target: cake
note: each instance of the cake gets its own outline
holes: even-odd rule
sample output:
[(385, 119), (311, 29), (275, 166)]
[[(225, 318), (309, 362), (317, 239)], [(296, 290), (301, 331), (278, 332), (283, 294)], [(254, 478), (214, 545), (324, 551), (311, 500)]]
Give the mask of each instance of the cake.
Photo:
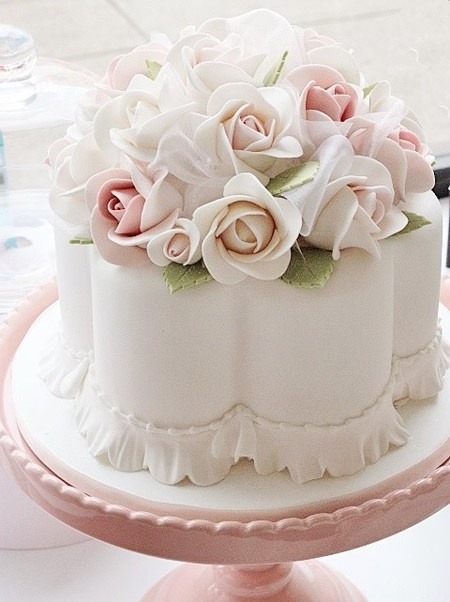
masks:
[(210, 485), (223, 479), (243, 457), (251, 460), (258, 475), (286, 470), (298, 484), (328, 476), (352, 475), (409, 440), (397, 404), (433, 397), (441, 388), (448, 361), (438, 320), (442, 221), (440, 204), (433, 192), (433, 159), (416, 116), (392, 93), (388, 82), (366, 82), (352, 54), (331, 39), (293, 25), (272, 11), (257, 10), (232, 19), (217, 18), (183, 31), (175, 43), (161, 36), (112, 61), (105, 75), (78, 111), (75, 124), (50, 148), (48, 161), (53, 175), (50, 202), (54, 212), (61, 328), (50, 340), (39, 370), (52, 394), (73, 400), (75, 422), (90, 452), (122, 471), (147, 470), (161, 483), (174, 484), (188, 478), (197, 485)]

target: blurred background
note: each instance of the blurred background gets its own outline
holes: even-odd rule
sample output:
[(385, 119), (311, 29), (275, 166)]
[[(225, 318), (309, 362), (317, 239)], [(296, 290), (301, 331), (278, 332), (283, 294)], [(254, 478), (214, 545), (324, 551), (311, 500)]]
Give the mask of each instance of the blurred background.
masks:
[(450, 166), (450, 0), (318, 0), (207, 0), (191, 0), (184, 2), (177, 0), (0, 0), (0, 22), (13, 24), (28, 31), (36, 41), (38, 56), (55, 58), (74, 63), (101, 75), (112, 57), (148, 40), (150, 31), (163, 31), (174, 39), (182, 27), (199, 23), (213, 16), (232, 16), (253, 8), (264, 7), (276, 10), (295, 24), (311, 27), (342, 42), (352, 50), (368, 81), (387, 79), (391, 82), (393, 93), (405, 99), (413, 111), (419, 115), (425, 130), (427, 141), (439, 158), (439, 167)]

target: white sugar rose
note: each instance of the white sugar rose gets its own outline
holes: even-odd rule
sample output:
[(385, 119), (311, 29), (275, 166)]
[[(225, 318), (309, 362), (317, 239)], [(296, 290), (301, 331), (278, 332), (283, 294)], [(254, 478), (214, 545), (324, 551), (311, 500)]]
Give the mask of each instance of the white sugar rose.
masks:
[[(266, 9), (259, 9), (231, 18), (213, 18), (202, 24), (195, 33), (191, 32), (192, 38), (182, 38), (178, 44), (174, 46), (174, 52), (170, 57), (174, 59), (175, 55), (189, 57), (192, 66), (203, 62), (210, 61), (226, 63), (238, 66), (254, 78), (261, 82), (269, 69), (278, 61), (293, 37), (293, 27), (284, 17)], [(185, 48), (188, 43), (196, 52), (187, 53)], [(177, 64), (181, 66), (181, 59)]]
[(111, 97), (116, 96), (127, 89), (133, 78), (137, 74), (148, 75), (148, 63), (155, 63), (162, 66), (165, 62), (167, 54), (170, 48), (170, 44), (168, 40), (155, 40), (143, 45), (138, 46), (129, 52), (115, 57), (109, 64), (105, 76), (98, 85), (99, 89)]
[(407, 218), (394, 203), (394, 193), (392, 179), (389, 172), (383, 164), (372, 158), (355, 155), (350, 143), (344, 136), (334, 136), (324, 142), (313, 157), (321, 165), (313, 181), (285, 195), (302, 210), (305, 221), (302, 234), (307, 242), (314, 246), (333, 251), (333, 259), (339, 259), (341, 250), (350, 247), (362, 248), (377, 257), (380, 253), (378, 241), (402, 230), (407, 225)]
[(200, 124), (194, 136), (194, 141), (214, 162), (225, 163), (223, 157), (228, 157), (234, 166), (235, 173), (250, 172), (258, 176), (263, 183), (267, 185), (268, 177), (264, 175), (274, 164), (277, 159), (287, 159), (301, 156), (303, 150), (298, 140), (289, 134), (294, 114), (295, 104), (291, 96), (284, 90), (276, 86), (259, 88), (245, 83), (230, 83), (219, 87), (210, 97), (206, 111), (207, 119)]
[(138, 74), (132, 80), (127, 90), (121, 95), (102, 105), (94, 117), (94, 134), (100, 148), (114, 159), (118, 160), (122, 151), (132, 158), (139, 161), (151, 162), (155, 156), (160, 139), (180, 117), (194, 105), (188, 103), (163, 111), (160, 105), (160, 82), (154, 81), (148, 77)]
[(291, 248), (297, 239), (301, 225), (301, 215), (294, 205), (285, 199), (273, 197), (255, 176), (246, 173), (234, 176), (225, 186), (223, 198), (201, 206), (194, 212), (193, 220), (199, 229), (202, 241), (202, 256), (207, 269), (216, 281), (226, 284), (238, 283), (248, 276), (263, 280), (272, 280), (280, 277), (287, 269), (291, 256)]
[[(236, 17), (227, 19), (220, 18), (208, 20), (197, 31), (198, 35), (207, 34), (217, 42), (214, 51), (196, 53), (196, 58), (202, 60), (219, 60), (241, 66), (257, 81), (262, 82), (268, 73), (278, 62), (283, 54), (287, 52), (286, 61), (281, 73), (279, 83), (283, 80), (292, 69), (302, 64), (316, 64), (327, 65), (338, 70), (348, 82), (359, 84), (361, 76), (354, 58), (349, 52), (330, 38), (322, 36), (311, 30), (293, 26), (282, 16), (270, 10), (264, 9), (257, 9)], [(216, 48), (220, 48), (220, 53)]]
[(168, 53), (163, 75), (165, 79), (165, 96), (174, 103), (180, 104), (184, 93), (185, 101), (190, 100), (196, 102), (196, 112), (204, 113), (207, 102), (212, 92), (227, 82), (242, 82), (260, 87), (268, 72), (278, 61), (293, 33), (293, 28), (284, 18), (270, 11), (264, 10), (256, 10), (236, 18), (228, 19), (217, 18), (206, 21), (199, 29), (189, 28), (183, 32), (180, 38)]
[(87, 134), (76, 140), (68, 136), (55, 141), (49, 149), (48, 158), (48, 163), (51, 169), (53, 180), (49, 196), (50, 205), (57, 215), (71, 223), (82, 226), (87, 226), (90, 218), (85, 204), (84, 191), (86, 183), (91, 176), (110, 167), (112, 163), (109, 157), (103, 153), (96, 143), (93, 134)]
[(147, 246), (147, 253), (151, 261), (155, 264), (161, 266), (165, 266), (172, 262), (186, 265), (190, 265), (199, 261), (201, 257), (200, 238), (200, 234), (197, 225), (187, 218), (179, 218), (172, 228), (153, 237), (149, 242)]
[(222, 84), (229, 82), (239, 82), (254, 83), (253, 72), (262, 59), (260, 55), (245, 60), (242, 56), (242, 48), (238, 46), (234, 48), (228, 48), (219, 41), (205, 34), (195, 34), (182, 39), (173, 47), (168, 56), (168, 62), (161, 74), (161, 79), (164, 79), (164, 97), (175, 106), (191, 101), (195, 102), (195, 108), (197, 112), (203, 113), (211, 93)]
[(320, 34), (311, 28), (305, 28), (303, 31), (303, 43), (306, 51), (309, 52), (317, 48), (332, 48), (334, 49), (342, 47), (337, 41), (330, 37)]

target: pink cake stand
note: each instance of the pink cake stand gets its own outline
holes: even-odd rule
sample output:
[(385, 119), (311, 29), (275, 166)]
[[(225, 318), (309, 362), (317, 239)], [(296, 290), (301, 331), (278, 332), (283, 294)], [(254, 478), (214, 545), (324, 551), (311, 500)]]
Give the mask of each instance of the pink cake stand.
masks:
[(197, 601), (244, 602), (248, 601), (283, 602), (315, 601), (340, 602), (364, 601), (364, 596), (350, 582), (333, 570), (312, 559), (358, 547), (386, 537), (407, 528), (428, 517), (450, 503), (450, 459), (429, 470), (426, 476), (399, 488), (390, 480), (390, 491), (361, 503), (357, 495), (354, 504), (347, 502), (332, 512), (311, 513), (305, 517), (301, 508), (279, 509), (272, 520), (234, 511), (228, 517), (213, 508), (209, 509), (204, 518), (186, 518), (186, 509), (181, 506), (154, 502), (152, 511), (136, 509), (139, 500), (130, 498), (130, 504), (112, 503), (107, 487), (102, 487), (102, 497), (93, 496), (70, 484), (70, 473), (63, 479), (46, 467), (27, 445), (19, 432), (11, 398), (8, 375), (11, 363), (19, 345), (33, 321), (56, 298), (55, 286), (49, 285), (34, 294), (10, 322), (0, 350), (0, 461), (25, 493), (53, 516), (81, 532), (112, 544), (146, 554), (187, 562), (156, 584), (143, 599), (147, 602), (192, 602)]

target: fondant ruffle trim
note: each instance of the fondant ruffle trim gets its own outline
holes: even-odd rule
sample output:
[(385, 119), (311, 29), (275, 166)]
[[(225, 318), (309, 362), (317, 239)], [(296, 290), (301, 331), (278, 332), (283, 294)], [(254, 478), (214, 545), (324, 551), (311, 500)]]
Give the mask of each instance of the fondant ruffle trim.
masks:
[(406, 357), (393, 356), (393, 367), (396, 374), (396, 385), (394, 393), (394, 399), (398, 406), (410, 399), (419, 400), (429, 398), (435, 395), (442, 389), (444, 376), (450, 364), (450, 347), (442, 336), (442, 330), (439, 326), (435, 336), (428, 346), (416, 353)]
[(105, 456), (116, 469), (127, 471), (148, 469), (155, 479), (165, 484), (173, 484), (187, 477), (197, 485), (210, 485), (223, 479), (239, 458), (250, 458), (254, 463), (256, 472), (263, 475), (287, 469), (293, 480), (299, 483), (322, 477), (326, 473), (337, 476), (353, 474), (369, 463), (374, 463), (387, 452), (390, 445), (399, 446), (406, 442), (408, 435), (392, 403), (396, 374), (392, 375), (384, 393), (374, 404), (360, 415), (337, 425), (318, 426), (310, 424), (298, 425), (273, 422), (257, 416), (243, 405), (236, 406), (219, 420), (205, 426), (192, 427), (186, 430), (157, 428), (110, 406), (96, 386), (94, 366), (91, 366), (84, 388), (76, 403), (76, 418), (79, 430), (86, 438), (90, 453), (97, 457)]
[(58, 333), (49, 341), (48, 346), (39, 363), (38, 372), (39, 377), (46, 382), (48, 388), (51, 393), (59, 397), (67, 399), (71, 399), (75, 398), (81, 389), (88, 371), (92, 358), (92, 353), (87, 351), (77, 351), (69, 347), (65, 342), (62, 334)]
[(368, 464), (376, 462), (390, 447), (404, 444), (408, 437), (393, 403), (409, 398), (420, 399), (432, 397), (441, 390), (445, 372), (450, 362), (450, 348), (444, 341), (439, 327), (430, 345), (408, 357), (393, 357), (391, 376), (383, 394), (359, 416), (350, 418), (342, 424), (322, 426), (310, 424), (297, 425), (272, 422), (256, 415), (243, 405), (236, 406), (218, 420), (206, 426), (193, 426), (185, 430), (157, 428), (113, 407), (100, 390), (96, 382), (92, 353), (74, 351), (67, 346), (59, 334), (51, 343), (40, 364), (40, 375), (46, 382), (51, 392), (64, 398), (75, 398), (76, 418), (79, 431), (85, 435), (90, 452), (96, 457), (105, 456), (115, 468), (125, 471), (148, 469), (155, 479), (166, 484), (173, 484), (187, 478), (199, 485), (208, 485), (222, 480), (240, 458), (251, 458), (257, 472), (264, 475), (287, 469), (293, 480), (299, 483), (322, 477), (326, 473), (337, 476), (353, 474)]

